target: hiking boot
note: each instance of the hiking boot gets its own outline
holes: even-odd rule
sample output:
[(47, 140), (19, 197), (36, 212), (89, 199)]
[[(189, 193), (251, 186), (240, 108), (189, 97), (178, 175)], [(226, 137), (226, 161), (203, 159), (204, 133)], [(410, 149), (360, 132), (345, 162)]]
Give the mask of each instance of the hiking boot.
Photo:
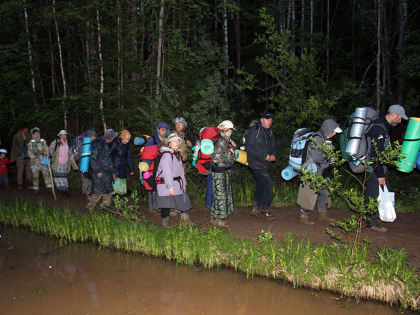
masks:
[(169, 227), (169, 216), (167, 217), (162, 218), (162, 226), (166, 228)]
[(326, 212), (319, 212), (319, 216), (318, 219), (320, 222), (331, 223), (334, 219), (330, 218), (332, 217), (327, 216)]
[(370, 229), (377, 232), (385, 233), (389, 230), (387, 228), (379, 226), (380, 225), (375, 225), (377, 226), (371, 226)]
[(181, 222), (190, 222), (189, 216), (188, 213), (181, 213), (180, 216)]
[(271, 211), (271, 209), (266, 209), (262, 211), (262, 215), (265, 217), (270, 218), (274, 218), (274, 216)]
[(213, 226), (216, 226), (217, 224), (217, 219), (213, 218), (211, 218), (211, 221), (210, 221)]
[(252, 204), (252, 209), (250, 215), (256, 217), (258, 216), (259, 208), (259, 207), (258, 203), (254, 201), (253, 206)]
[(309, 215), (307, 214), (300, 214), (299, 221), (301, 223), (305, 225), (314, 225), (314, 222), (310, 221), (309, 219)]
[(230, 226), (227, 224), (227, 220), (225, 219), (217, 219), (217, 226), (223, 228), (227, 228)]
[(180, 211), (178, 210), (173, 210), (171, 209), (169, 214), (171, 218), (172, 217), (176, 217), (180, 215)]

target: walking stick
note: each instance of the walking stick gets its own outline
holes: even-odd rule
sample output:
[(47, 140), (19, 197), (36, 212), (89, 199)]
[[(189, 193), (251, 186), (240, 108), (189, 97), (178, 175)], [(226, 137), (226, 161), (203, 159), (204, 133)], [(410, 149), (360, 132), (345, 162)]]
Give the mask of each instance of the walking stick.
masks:
[(53, 196), (55, 201), (57, 200), (56, 196), (54, 180), (52, 175), (52, 171), (51, 169), (49, 156), (47, 154), (47, 161), (49, 172), (51, 179), (52, 186), (51, 184)]

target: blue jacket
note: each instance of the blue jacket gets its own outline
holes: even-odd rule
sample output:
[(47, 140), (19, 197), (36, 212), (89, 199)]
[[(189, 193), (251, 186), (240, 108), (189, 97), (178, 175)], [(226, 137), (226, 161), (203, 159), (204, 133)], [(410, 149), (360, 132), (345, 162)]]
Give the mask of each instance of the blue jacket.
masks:
[(271, 129), (267, 129), (262, 127), (261, 122), (258, 122), (256, 126), (251, 127), (248, 129), (248, 133), (246, 137), (246, 144), (245, 144), (247, 155), (249, 167), (256, 170), (271, 170), (272, 166), (272, 162), (266, 161), (266, 155), (273, 155), (277, 157), (275, 142), (274, 136)]
[(119, 136), (112, 144), (111, 153), (111, 157), (114, 168), (116, 173), (115, 174), (117, 178), (126, 178), (127, 174), (126, 170), (128, 166), (131, 173), (133, 170), (133, 166), (129, 144), (123, 144)]

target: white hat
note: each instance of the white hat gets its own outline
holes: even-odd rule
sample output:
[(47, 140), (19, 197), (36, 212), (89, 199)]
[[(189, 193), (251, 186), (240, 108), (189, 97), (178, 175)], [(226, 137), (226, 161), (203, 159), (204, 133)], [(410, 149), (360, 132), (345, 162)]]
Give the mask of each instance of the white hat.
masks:
[(57, 135), (57, 136), (64, 135), (68, 135), (68, 132), (65, 130), (61, 130)]
[(236, 127), (235, 129), (233, 124), (230, 120), (227, 120), (223, 121), (223, 122), (219, 124), (218, 128), (231, 129), (236, 130)]
[(339, 127), (337, 127), (333, 130), (337, 133), (342, 133), (342, 129)]
[(7, 150), (5, 149), (0, 149), (0, 153), (2, 153), (7, 154)]

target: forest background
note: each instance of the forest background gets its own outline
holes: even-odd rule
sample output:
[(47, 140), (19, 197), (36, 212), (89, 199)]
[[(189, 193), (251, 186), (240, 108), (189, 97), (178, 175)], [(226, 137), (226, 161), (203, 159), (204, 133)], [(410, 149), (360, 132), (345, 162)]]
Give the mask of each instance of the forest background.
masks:
[[(10, 148), (11, 137), (23, 123), (40, 127), (44, 138), (51, 141), (60, 129), (68, 129), (73, 137), (91, 127), (102, 134), (104, 128), (129, 129), (135, 136), (152, 133), (159, 120), (172, 124), (173, 117), (182, 116), (187, 119), (189, 133), (194, 136), (204, 126), (215, 125), (228, 118), (240, 129), (232, 137), (239, 142), (248, 123), (267, 108), (275, 113), (273, 128), (282, 156), (281, 168), (286, 165), (288, 148), (294, 129), (302, 127), (318, 129), (322, 120), (332, 117), (344, 126), (347, 117), (358, 106), (372, 106), (381, 112), (394, 103), (402, 104), (410, 116), (418, 110), (418, 85), (420, 74), (419, 44), (420, 40), (419, 1), (413, 0), (275, 0), (269, 1), (217, 0), (1, 0), (0, 13), (0, 118), (0, 134), (3, 145)], [(402, 140), (406, 124), (393, 130), (393, 140)]]

